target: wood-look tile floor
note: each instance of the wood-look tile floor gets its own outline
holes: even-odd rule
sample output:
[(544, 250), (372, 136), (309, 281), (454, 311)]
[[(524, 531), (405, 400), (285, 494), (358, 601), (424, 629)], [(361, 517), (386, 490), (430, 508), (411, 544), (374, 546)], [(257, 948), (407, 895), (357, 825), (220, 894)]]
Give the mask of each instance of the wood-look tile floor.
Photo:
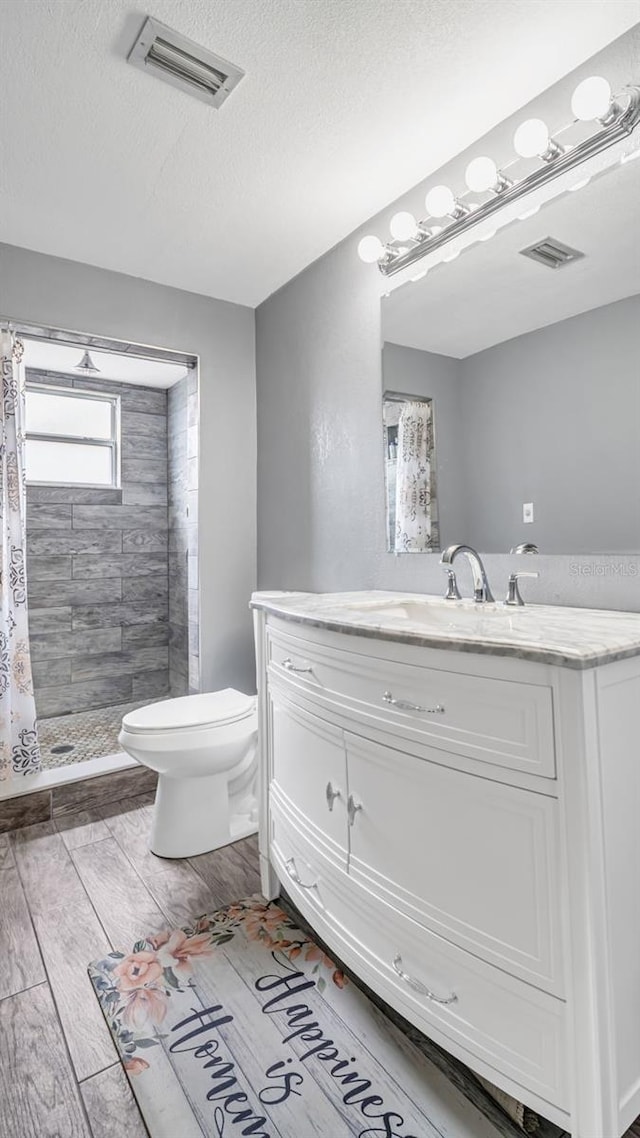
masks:
[[(144, 1138), (147, 1134), (88, 979), (87, 965), (115, 948), (129, 948), (140, 934), (188, 922), (195, 915), (214, 910), (260, 890), (256, 838), (249, 838), (217, 851), (182, 861), (160, 859), (148, 851), (153, 795), (146, 794), (118, 803), (61, 817), (0, 836), (0, 1138)], [(624, 1138), (640, 1138), (639, 1119)], [(557, 1127), (542, 1128), (544, 1135), (558, 1135)]]

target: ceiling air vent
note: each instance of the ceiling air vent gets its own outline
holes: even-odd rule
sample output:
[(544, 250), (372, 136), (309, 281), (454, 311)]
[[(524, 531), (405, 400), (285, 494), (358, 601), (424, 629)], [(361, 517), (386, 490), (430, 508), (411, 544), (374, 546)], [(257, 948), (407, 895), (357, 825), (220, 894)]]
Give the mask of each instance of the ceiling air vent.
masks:
[(148, 71), (216, 108), (220, 107), (245, 74), (243, 70), (154, 19), (148, 16), (128, 56), (128, 62), (141, 69)]
[(559, 269), (585, 256), (583, 252), (574, 249), (551, 237), (548, 237), (520, 251), (521, 254), (552, 269)]

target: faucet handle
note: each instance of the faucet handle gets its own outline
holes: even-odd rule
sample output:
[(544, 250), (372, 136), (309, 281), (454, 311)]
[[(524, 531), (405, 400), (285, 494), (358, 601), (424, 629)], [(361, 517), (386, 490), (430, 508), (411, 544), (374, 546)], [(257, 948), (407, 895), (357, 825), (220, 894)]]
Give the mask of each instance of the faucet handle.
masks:
[(539, 572), (527, 571), (515, 571), (510, 574), (508, 584), (508, 593), (504, 603), (511, 606), (524, 606), (524, 601), (520, 593), (518, 583), (519, 579), (524, 577), (531, 578), (539, 578)]
[(461, 595), (458, 588), (455, 571), (450, 567), (447, 571), (447, 590), (444, 599), (447, 600), (461, 600)]

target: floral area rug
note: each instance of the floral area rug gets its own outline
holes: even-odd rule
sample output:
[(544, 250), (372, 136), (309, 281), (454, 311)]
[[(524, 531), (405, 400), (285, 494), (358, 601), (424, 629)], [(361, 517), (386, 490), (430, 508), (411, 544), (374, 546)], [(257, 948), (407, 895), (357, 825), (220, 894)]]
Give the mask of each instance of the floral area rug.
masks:
[(117, 952), (89, 966), (89, 974), (151, 1138), (488, 1138), (499, 1138), (498, 1131), (386, 1017), (275, 904), (253, 897), (195, 921), (193, 925), (139, 940), (129, 953)]

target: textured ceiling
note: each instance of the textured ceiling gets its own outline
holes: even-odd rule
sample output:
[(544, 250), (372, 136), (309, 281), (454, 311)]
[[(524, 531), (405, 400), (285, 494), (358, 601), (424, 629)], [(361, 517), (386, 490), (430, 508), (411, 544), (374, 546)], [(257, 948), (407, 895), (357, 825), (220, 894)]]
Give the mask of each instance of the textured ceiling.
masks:
[[(3, 0), (1, 5), (0, 240), (254, 306), (362, 223), (518, 108), (640, 20), (640, 0), (402, 0), (155, 0), (147, 11), (120, 0)], [(147, 13), (245, 68), (246, 77), (219, 111), (125, 64), (125, 57)]]
[[(386, 341), (461, 359), (524, 333), (613, 302), (640, 292), (640, 159), (610, 169), (580, 191), (564, 193), (546, 204), (534, 217), (507, 225), (491, 241), (472, 244), (453, 262), (440, 264), (422, 280), (404, 285), (382, 301), (382, 330)], [(583, 253), (585, 257), (559, 270), (551, 270), (521, 255), (519, 251), (550, 236)]]

